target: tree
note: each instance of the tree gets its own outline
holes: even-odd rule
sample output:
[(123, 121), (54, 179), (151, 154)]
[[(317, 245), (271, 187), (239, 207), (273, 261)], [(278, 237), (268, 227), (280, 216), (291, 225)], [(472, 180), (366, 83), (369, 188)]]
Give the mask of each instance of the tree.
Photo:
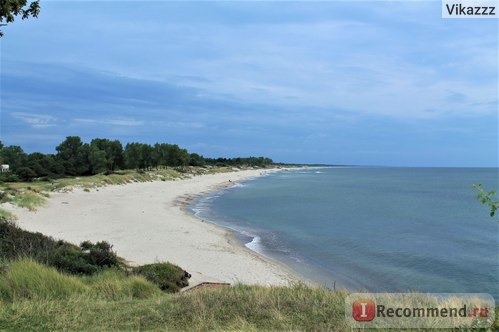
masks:
[(61, 160), (64, 167), (66, 175), (83, 175), (87, 174), (90, 170), (90, 163), (88, 158), (90, 148), (88, 144), (83, 144), (80, 137), (76, 136), (68, 136), (61, 144), (56, 147), (57, 152), (57, 158)]
[(190, 156), (189, 165), (192, 166), (204, 166), (205, 164), (205, 160), (203, 157), (196, 153), (191, 153)]
[(126, 168), (135, 169), (145, 169), (150, 168), (153, 164), (153, 160), (152, 156), (154, 149), (150, 145), (142, 143), (135, 143), (128, 143), (126, 146), (123, 154)]
[(2, 153), (4, 146), (3, 144), (0, 140), (0, 164), (4, 164), (3, 159), (3, 151)]
[[(14, 22), (15, 16), (21, 16), (22, 20), (32, 17), (38, 17), (40, 8), (38, 0), (32, 2), (28, 5), (27, 0), (1, 0), (0, 5), (0, 26), (4, 26), (8, 24), (2, 23), (3, 22), (9, 23)], [(3, 37), (3, 33), (0, 29), (0, 37)]]
[(53, 154), (44, 154), (36, 152), (28, 155), (27, 158), (26, 166), (33, 170), (36, 174), (35, 178), (36, 177), (47, 177), (47, 176), (52, 178), (57, 177), (64, 175), (64, 167), (62, 166), (62, 162), (57, 162)]
[(113, 171), (117, 168), (123, 168), (123, 148), (121, 143), (117, 140), (113, 141), (106, 139), (97, 138), (92, 140), (90, 144), (91, 150), (96, 149), (100, 150), (104, 152), (105, 162), (105, 171)]
[(26, 154), (20, 146), (10, 146), (1, 148), (1, 155), (2, 163), (10, 165), (10, 170), (14, 172), (25, 164), (26, 160)]
[(96, 146), (91, 145), (90, 148), (88, 158), (89, 160), (91, 173), (94, 174), (102, 173), (108, 170), (107, 166), (106, 151), (100, 149)]
[(168, 166), (178, 167), (179, 166), (184, 166), (188, 165), (190, 159), (190, 155), (186, 149), (182, 149), (177, 145), (167, 144), (167, 148), (168, 152), (166, 161)]
[(21, 167), (16, 171), (16, 175), (23, 181), (30, 181), (37, 177), (37, 173), (35, 171), (28, 167)]
[[(494, 200), (493, 198), (496, 194), (496, 190), (492, 190), (488, 192), (486, 192), (482, 189), (481, 184), (477, 184), (479, 185), (473, 185), (473, 187), (477, 189), (478, 192), (476, 198), (484, 205), (488, 205), (490, 208), (490, 212), (489, 214), (492, 219), (499, 208), (499, 202), (498, 200)], [(497, 221), (499, 222), (499, 218)]]

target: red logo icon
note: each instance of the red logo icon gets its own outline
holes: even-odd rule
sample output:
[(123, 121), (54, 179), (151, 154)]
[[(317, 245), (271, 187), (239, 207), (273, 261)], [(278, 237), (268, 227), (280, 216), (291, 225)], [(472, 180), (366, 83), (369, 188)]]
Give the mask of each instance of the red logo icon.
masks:
[(369, 299), (361, 299), (363, 300), (358, 300), (352, 303), (352, 314), (353, 318), (357, 321), (372, 321), (375, 317), (375, 302)]

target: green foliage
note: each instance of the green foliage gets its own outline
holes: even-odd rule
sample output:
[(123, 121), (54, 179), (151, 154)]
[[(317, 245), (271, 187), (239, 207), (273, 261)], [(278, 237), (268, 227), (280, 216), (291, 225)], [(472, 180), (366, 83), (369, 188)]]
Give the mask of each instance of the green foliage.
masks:
[(78, 175), (84, 175), (89, 173), (91, 166), (89, 162), (89, 154), (90, 150), (89, 145), (82, 142), (80, 137), (76, 136), (68, 136), (61, 144), (56, 147), (57, 153), (56, 157), (61, 160), (64, 167), (65, 174), (73, 176)]
[[(103, 157), (99, 157), (105, 160), (104, 171), (114, 171), (115, 169), (124, 167), (123, 154), (123, 148), (121, 143), (117, 140), (113, 141), (106, 139), (96, 138), (91, 141), (90, 145), (92, 149), (104, 152)], [(93, 171), (93, 174), (97, 174), (98, 172)]]
[(54, 267), (61, 271), (72, 274), (86, 274), (90, 275), (107, 268), (114, 267), (121, 269), (124, 268), (123, 260), (116, 255), (112, 250), (112, 246), (106, 242), (98, 242), (94, 244), (88, 241), (84, 242), (80, 247), (71, 244), (58, 241), (58, 245), (49, 253), (46, 263), (49, 265)]
[(219, 158), (215, 159), (207, 158), (205, 159), (206, 163), (210, 165), (223, 166), (250, 166), (263, 167), (274, 164), (273, 163), (272, 159), (263, 157), (253, 157), (243, 158), (237, 157), (239, 158)]
[[(476, 198), (484, 205), (488, 205), (490, 209), (490, 217), (492, 218), (494, 217), (496, 212), (499, 207), (499, 200), (494, 200), (494, 195), (495, 197), (497, 191), (493, 190), (486, 192), (484, 191), (481, 184), (477, 184), (479, 185), (473, 185), (473, 186), (477, 191), (478, 192)], [(497, 221), (499, 222), (499, 218)]]
[(88, 159), (89, 157), (89, 160), (91, 172), (93, 174), (103, 173), (103, 172), (107, 171), (107, 164), (106, 153), (104, 150), (100, 150), (99, 148), (95, 146), (91, 146), (90, 149)]
[(0, 220), (0, 259), (14, 259), (22, 257), (31, 257), (36, 260), (42, 262), (47, 260), (49, 252), (53, 250), (57, 246), (57, 242), (51, 238), (43, 235), (40, 233), (34, 233), (23, 230), (16, 226), (13, 222), (2, 220)]
[(0, 183), (3, 182), (16, 182), (20, 181), (20, 179), (15, 173), (11, 172), (7, 172), (5, 173), (0, 173)]
[(57, 155), (37, 153), (26, 154), (20, 146), (4, 146), (0, 143), (0, 161), (10, 166), (11, 172), (0, 174), (0, 182), (32, 181), (39, 180), (51, 180), (67, 176), (85, 176), (103, 173), (109, 175), (121, 169), (150, 170), (154, 168), (174, 167), (185, 173), (187, 166), (244, 167), (266, 167), (273, 163), (272, 159), (263, 157), (233, 158), (207, 158), (195, 153), (191, 153), (175, 144), (157, 143), (153, 146), (143, 143), (133, 142), (126, 145), (125, 150), (119, 141), (100, 138), (93, 139), (90, 144), (84, 143), (79, 136), (68, 136), (63, 142), (56, 147)]
[(45, 177), (54, 178), (61, 177), (64, 173), (64, 168), (61, 161), (56, 159), (54, 155), (49, 154), (35, 153), (37, 152), (27, 155), (26, 166), (33, 170), (36, 174), (35, 178)]
[(133, 273), (142, 276), (149, 281), (159, 286), (160, 289), (167, 292), (177, 292), (182, 288), (188, 286), (188, 279), (184, 270), (177, 266), (173, 264), (169, 263), (154, 263), (133, 268)]
[(9, 146), (3, 147), (0, 151), (0, 158), (3, 164), (7, 164), (10, 166), (11, 172), (25, 165), (27, 156), (26, 154), (20, 146)]
[(125, 148), (123, 155), (124, 157), (125, 167), (129, 169), (147, 169), (152, 167), (152, 153), (153, 149), (150, 145), (142, 143), (128, 143)]
[(23, 181), (30, 181), (37, 177), (37, 173), (35, 171), (28, 167), (21, 167), (16, 170), (16, 175)]
[(190, 156), (186, 149), (181, 149), (178, 145), (161, 143), (163, 144), (156, 143), (153, 148), (152, 155), (152, 164), (155, 166), (161, 165), (166, 166), (170, 166), (174, 167), (185, 166), (189, 164)]
[[(27, 0), (2, 0), (0, 3), (0, 23), (4, 22), (9, 23), (14, 22), (16, 16), (21, 16), (22, 20), (32, 17), (38, 17), (39, 13), (39, 1), (33, 1), (28, 5)], [(4, 36), (3, 33), (0, 29), (0, 37)], [(7, 25), (5, 24), (0, 24), (1, 25)]]
[(204, 158), (198, 154), (196, 153), (191, 153), (189, 157), (189, 165), (194, 166), (205, 166), (206, 162)]
[(24, 257), (29, 257), (37, 261), (54, 267), (63, 272), (73, 274), (92, 274), (111, 267), (120, 269), (124, 269), (123, 259), (117, 256), (112, 250), (112, 246), (106, 242), (98, 242), (94, 244), (88, 241), (82, 243), (80, 247), (74, 245), (63, 241), (57, 241), (40, 233), (34, 233), (23, 230), (18, 227), (13, 223), (5, 220), (0, 220), (0, 259), (14, 259)]

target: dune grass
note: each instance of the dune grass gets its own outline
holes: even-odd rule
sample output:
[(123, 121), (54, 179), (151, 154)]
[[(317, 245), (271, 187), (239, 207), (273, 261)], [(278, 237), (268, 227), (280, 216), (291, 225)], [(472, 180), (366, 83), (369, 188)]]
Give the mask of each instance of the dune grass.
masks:
[(31, 211), (34, 211), (38, 207), (44, 204), (46, 200), (41, 194), (28, 190), (20, 192), (21, 193), (17, 194), (11, 199), (11, 203), (18, 206), (22, 208), (26, 208)]
[[(80, 277), (64, 275), (55, 270), (28, 259), (22, 259), (17, 261), (0, 263), (0, 330), (83, 330), (87, 331), (132, 330), (181, 330), (196, 331), (219, 330), (243, 330), (247, 331), (272, 330), (351, 331), (344, 317), (344, 300), (348, 293), (298, 284), (290, 287), (273, 287), (238, 285), (232, 287), (208, 288), (173, 294), (161, 292), (158, 287), (138, 276), (128, 277), (122, 271), (110, 270), (91, 276)], [(489, 330), (497, 330), (499, 326), (496, 319), (496, 325)], [(379, 329), (374, 331), (394, 331), (389, 329)], [(438, 331), (458, 331), (440, 329)]]
[(0, 285), (0, 301), (13, 303), (25, 300), (43, 301), (76, 298), (82, 298), (106, 300), (121, 300), (150, 298), (161, 294), (159, 287), (139, 276), (128, 276), (122, 271), (112, 269), (90, 276), (74, 276), (61, 273), (54, 268), (43, 265), (31, 259), (27, 258), (1, 264)]
[(140, 277), (135, 276), (129, 277), (119, 271), (110, 270), (88, 277), (69, 276), (28, 259), (2, 264), (2, 271), (0, 275), (0, 330), (25, 330), (35, 328), (45, 330), (129, 330), (134, 329), (159, 330), (225, 330), (242, 329), (247, 330), (276, 329), (281, 330), (313, 328), (311, 329), (343, 331), (346, 327), (343, 317), (344, 293), (336, 293), (323, 289), (297, 285), (291, 288), (281, 287), (264, 287), (239, 285), (231, 288), (202, 289), (184, 293), (169, 294), (161, 292), (158, 287)]
[[(180, 168), (162, 168), (151, 170), (121, 170), (108, 174), (99, 174), (87, 176), (53, 179), (38, 180), (30, 182), (0, 182), (0, 203), (4, 203), (9, 202), (20, 207), (33, 211), (46, 202), (50, 192), (57, 191), (70, 191), (76, 188), (81, 188), (86, 191), (97, 190), (101, 187), (109, 185), (122, 185), (135, 182), (166, 181), (188, 178), (196, 175), (222, 173), (234, 171), (234, 169), (229, 167), (214, 167), (216, 166), (198, 167), (191, 166)], [(13, 216), (4, 209), (0, 209), (0, 215), (12, 220)]]
[(0, 209), (0, 220), (14, 220), (16, 219), (15, 215), (8, 211), (1, 208)]

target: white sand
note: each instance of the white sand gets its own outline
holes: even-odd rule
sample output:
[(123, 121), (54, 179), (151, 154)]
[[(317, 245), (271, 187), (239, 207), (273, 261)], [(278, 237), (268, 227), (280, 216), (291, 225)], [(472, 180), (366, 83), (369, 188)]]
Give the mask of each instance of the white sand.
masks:
[(167, 261), (177, 264), (192, 274), (191, 284), (201, 281), (220, 281), (234, 283), (273, 285), (284, 285), (298, 279), (284, 267), (260, 256), (239, 244), (229, 232), (215, 225), (200, 220), (181, 209), (192, 197), (223, 186), (232, 185), (236, 182), (260, 175), (261, 170), (248, 170), (237, 172), (198, 176), (185, 180), (148, 182), (109, 186), (86, 192), (80, 189), (67, 193), (52, 193), (46, 205), (33, 212), (11, 206), (6, 208), (18, 216), (17, 224), (24, 229), (41, 233), (78, 244), (85, 240), (98, 241), (108, 241), (119, 255), (134, 263), (139, 264)]

